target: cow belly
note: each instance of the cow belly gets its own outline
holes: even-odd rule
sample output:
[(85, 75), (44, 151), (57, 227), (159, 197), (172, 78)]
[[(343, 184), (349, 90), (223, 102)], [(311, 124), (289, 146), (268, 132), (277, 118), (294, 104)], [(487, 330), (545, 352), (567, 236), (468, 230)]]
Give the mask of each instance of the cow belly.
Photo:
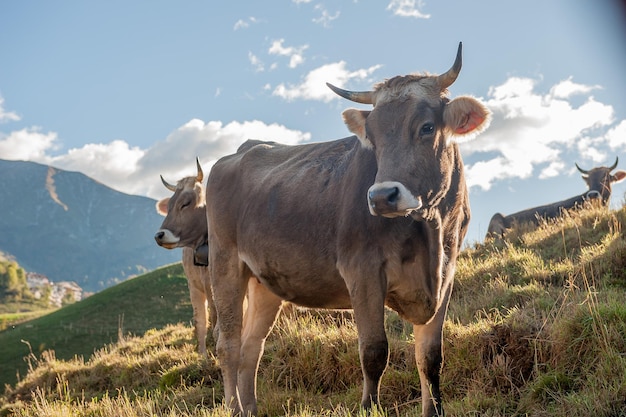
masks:
[(290, 277), (279, 273), (267, 271), (259, 274), (259, 279), (267, 288), (280, 297), (285, 300), (301, 306), (312, 308), (319, 308), (338, 309), (351, 308), (350, 298), (346, 287), (342, 280), (329, 281), (316, 276), (312, 276)]
[(309, 265), (305, 267), (297, 268), (298, 262), (291, 263), (284, 268), (269, 268), (267, 263), (260, 265), (248, 259), (246, 263), (250, 269), (262, 284), (282, 299), (304, 307), (313, 308), (343, 309), (351, 308), (350, 297), (346, 286), (340, 275), (335, 271), (317, 272), (325, 269)]
[(299, 284), (295, 285), (290, 285), (293, 283), (278, 283), (275, 276), (268, 277), (266, 276), (259, 279), (263, 284), (278, 296), (285, 300), (300, 306), (311, 308), (338, 309), (346, 309), (351, 308), (350, 298), (345, 286), (333, 286), (322, 283), (318, 285), (313, 285), (309, 284), (305, 286)]

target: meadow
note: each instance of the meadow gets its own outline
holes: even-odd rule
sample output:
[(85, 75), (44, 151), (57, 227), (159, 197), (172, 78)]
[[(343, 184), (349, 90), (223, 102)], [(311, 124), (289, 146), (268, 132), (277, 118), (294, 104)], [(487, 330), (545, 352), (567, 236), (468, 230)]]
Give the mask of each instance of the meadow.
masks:
[[(39, 317), (45, 311), (35, 311), (13, 315), (5, 314), (5, 320), (10, 323), (5, 330), (0, 332), (0, 388), (7, 384), (15, 384), (19, 376), (23, 377), (28, 369), (28, 362), (23, 359), (31, 355), (39, 356), (43, 351), (53, 350), (58, 359), (71, 359), (75, 356), (88, 358), (98, 349), (120, 340), (120, 336), (142, 334), (153, 328), (161, 328), (168, 324), (189, 322), (192, 312), (186, 281), (181, 264), (177, 263), (120, 283), (83, 300)], [(32, 320), (24, 321), (28, 314), (35, 316)]]
[[(584, 211), (569, 212), (555, 221), (544, 222), (536, 229), (518, 228), (510, 231), (504, 241), (491, 240), (465, 248), (459, 259), (453, 295), (444, 329), (444, 366), (440, 379), (447, 416), (550, 416), (565, 417), (600, 416), (611, 417), (626, 416), (626, 231), (626, 208), (610, 211), (594, 206)], [(225, 416), (219, 369), (214, 357), (202, 358), (196, 354), (187, 295), (179, 264), (127, 281), (88, 299), (0, 333), (0, 350), (9, 334), (23, 327), (20, 339), (33, 338), (47, 326), (58, 329), (42, 336), (43, 348), (27, 351), (24, 371), (16, 384), (9, 385), (0, 399), (0, 416)], [(268, 339), (259, 370), (258, 392), (260, 416), (366, 416), (358, 407), (362, 378), (358, 358), (356, 329), (349, 311), (333, 312), (290, 308), (282, 314)], [(390, 346), (389, 363), (381, 384), (381, 409), (372, 411), (371, 416), (420, 416), (420, 387), (414, 361), (412, 328), (388, 310), (386, 322)], [(65, 338), (72, 339), (66, 323), (84, 320), (84, 327), (109, 329), (102, 347), (87, 347), (87, 335), (81, 335), (86, 347), (78, 356), (67, 356), (81, 341), (68, 350), (59, 338), (58, 322), (63, 320)], [(127, 298), (123, 322), (110, 303)], [(45, 319), (33, 333), (25, 326)], [(208, 340), (213, 353), (214, 340)]]

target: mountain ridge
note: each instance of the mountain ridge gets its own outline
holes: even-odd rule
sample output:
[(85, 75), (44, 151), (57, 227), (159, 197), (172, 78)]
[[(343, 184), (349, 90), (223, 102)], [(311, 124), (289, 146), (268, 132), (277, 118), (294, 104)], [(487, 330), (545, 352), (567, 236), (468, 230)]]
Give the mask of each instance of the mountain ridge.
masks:
[(42, 274), (54, 281), (74, 281), (88, 291), (98, 291), (137, 274), (152, 270), (160, 266), (179, 261), (181, 257), (180, 250), (167, 251), (154, 244), (153, 235), (163, 219), (155, 210), (156, 200), (145, 197), (126, 194), (112, 189), (83, 174), (33, 162), (0, 160), (0, 176), (5, 180), (0, 183), (0, 251), (12, 255), (25, 270)]

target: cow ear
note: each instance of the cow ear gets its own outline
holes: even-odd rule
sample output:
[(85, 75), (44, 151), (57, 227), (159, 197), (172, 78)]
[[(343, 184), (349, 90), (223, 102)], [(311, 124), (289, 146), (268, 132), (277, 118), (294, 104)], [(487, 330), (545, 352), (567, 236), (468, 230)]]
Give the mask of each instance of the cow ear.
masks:
[(466, 96), (462, 96), (454, 99), (445, 106), (444, 113), (444, 122), (452, 138), (470, 140), (489, 126), (491, 118), (491, 112), (479, 101), (472, 97)]
[(369, 140), (366, 135), (366, 120), (370, 112), (351, 108), (352, 109), (346, 109), (342, 114), (344, 121), (348, 128), (350, 132), (354, 133), (358, 138), (363, 146), (372, 150), (373, 146)]
[(169, 197), (161, 200), (156, 203), (156, 207), (157, 213), (163, 216), (166, 216), (168, 212), (168, 204), (170, 199)]
[(620, 170), (618, 171), (612, 175), (611, 182), (614, 183), (618, 183), (625, 179), (626, 179), (626, 171)]

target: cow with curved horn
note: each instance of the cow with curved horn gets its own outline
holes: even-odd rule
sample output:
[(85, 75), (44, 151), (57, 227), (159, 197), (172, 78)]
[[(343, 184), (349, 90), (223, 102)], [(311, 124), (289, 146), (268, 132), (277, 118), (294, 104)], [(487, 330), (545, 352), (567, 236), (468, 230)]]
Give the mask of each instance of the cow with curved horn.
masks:
[[(346, 109), (342, 116), (353, 136), (333, 141), (290, 146), (271, 143), (245, 142), (236, 153), (221, 159), (213, 166), (207, 182), (207, 215), (209, 227), (209, 270), (219, 322), (217, 354), (223, 377), (226, 405), (241, 415), (257, 415), (256, 376), (264, 344), (284, 300), (312, 308), (353, 309), (357, 327), (360, 359), (364, 382), (361, 403), (366, 408), (379, 401), (379, 382), (388, 362), (388, 345), (384, 324), (385, 304), (414, 325), (415, 355), (421, 384), (423, 417), (443, 414), (439, 382), (442, 360), (442, 329), (452, 289), (457, 257), (468, 226), (470, 210), (461, 154), (453, 138), (472, 136), (487, 127), (491, 113), (473, 97), (447, 98), (447, 88), (455, 81), (461, 68), (461, 43), (452, 69), (439, 76), (414, 74), (394, 77), (376, 85), (372, 91), (352, 92), (328, 85), (334, 92), (350, 100), (374, 106), (371, 110)], [(241, 305), (248, 288), (248, 312), (244, 317)]]
[(620, 170), (611, 175), (611, 173), (617, 166), (618, 162), (618, 158), (616, 157), (615, 163), (609, 167), (597, 167), (590, 170), (585, 170), (581, 168), (575, 163), (576, 168), (583, 174), (582, 178), (586, 183), (588, 187), (588, 191), (579, 195), (557, 202), (524, 210), (505, 216), (500, 213), (494, 214), (490, 221), (486, 237), (502, 238), (507, 230), (511, 228), (515, 225), (528, 224), (539, 224), (540, 219), (552, 219), (562, 215), (563, 211), (578, 207), (582, 207), (585, 202), (592, 200), (599, 199), (603, 205), (608, 205), (611, 194), (611, 184), (620, 182), (626, 178), (626, 171)]
[(597, 167), (590, 170), (584, 170), (575, 162), (576, 169), (583, 174), (582, 178), (586, 183), (590, 191), (593, 190), (599, 192), (603, 204), (608, 205), (611, 196), (612, 188), (612, 184), (620, 182), (626, 178), (626, 171), (619, 170), (612, 174), (610, 173), (618, 166), (618, 157), (617, 156), (614, 164), (609, 167)]
[[(193, 312), (193, 318), (195, 333), (198, 345), (198, 354), (207, 355), (206, 345), (207, 331), (209, 324), (215, 326), (217, 318), (208, 276), (207, 259), (207, 223), (205, 207), (205, 195), (203, 181), (203, 172), (198, 159), (196, 159), (197, 171), (196, 176), (185, 177), (175, 185), (170, 184), (161, 175), (161, 181), (166, 188), (174, 193), (171, 197), (165, 198), (156, 203), (157, 212), (165, 216), (162, 225), (155, 235), (155, 242), (164, 248), (171, 249), (182, 246), (182, 265), (188, 281), (188, 285)], [(209, 310), (209, 317), (207, 317), (207, 306)]]

